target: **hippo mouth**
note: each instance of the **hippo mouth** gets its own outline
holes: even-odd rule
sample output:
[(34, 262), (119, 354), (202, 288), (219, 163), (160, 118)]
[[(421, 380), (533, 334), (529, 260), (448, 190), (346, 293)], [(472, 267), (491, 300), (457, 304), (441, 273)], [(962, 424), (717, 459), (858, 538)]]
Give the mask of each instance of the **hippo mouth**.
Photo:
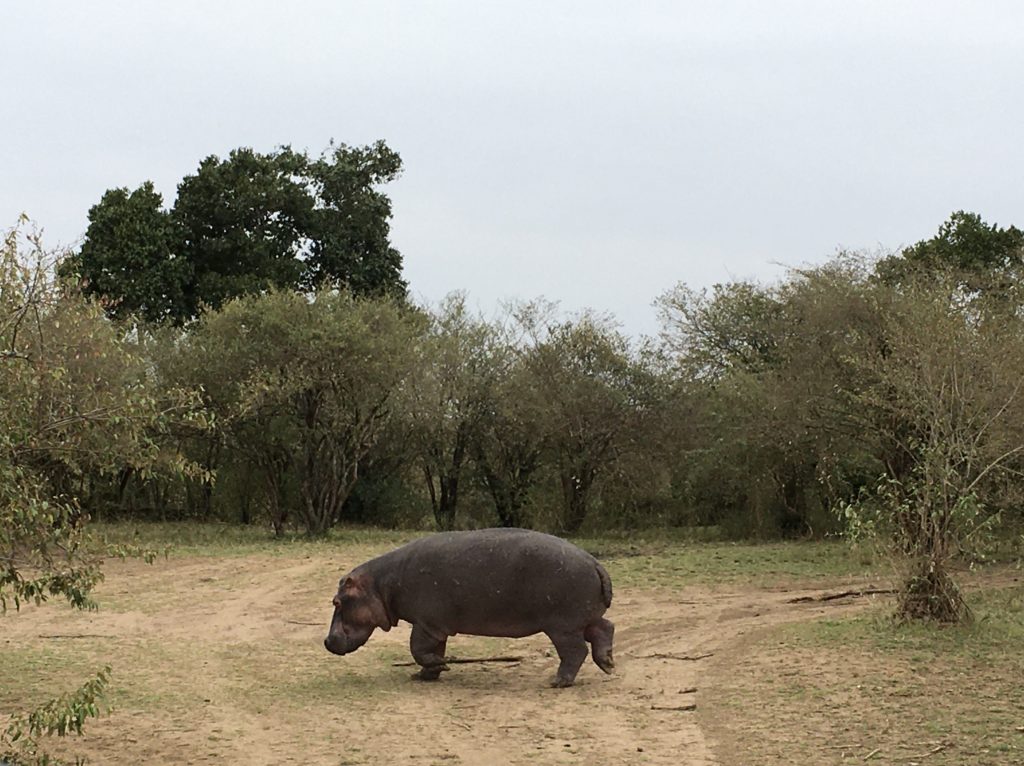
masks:
[(330, 652), (336, 655), (344, 655), (353, 652), (365, 644), (370, 635), (354, 638), (344, 634), (331, 633), (325, 638), (324, 643), (325, 648)]

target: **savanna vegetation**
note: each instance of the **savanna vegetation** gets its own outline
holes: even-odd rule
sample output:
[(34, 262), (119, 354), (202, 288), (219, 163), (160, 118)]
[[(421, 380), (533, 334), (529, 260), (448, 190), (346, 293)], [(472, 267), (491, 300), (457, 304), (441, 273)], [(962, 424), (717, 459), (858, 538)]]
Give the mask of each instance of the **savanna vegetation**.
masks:
[[(215, 522), (266, 531), (266, 535), (323, 537), (340, 524), (423, 530), (507, 525), (598, 537), (657, 527), (726, 539), (822, 538), (841, 534), (882, 547), (899, 571), (898, 614), (956, 622), (970, 612), (951, 568), (1019, 544), (1024, 523), (1024, 231), (985, 223), (976, 213), (955, 212), (932, 238), (881, 258), (846, 252), (770, 285), (738, 281), (699, 291), (680, 283), (656, 299), (662, 328), (659, 338), (632, 339), (608, 316), (592, 311), (570, 316), (542, 299), (514, 303), (495, 315), (480, 315), (458, 291), (436, 306), (415, 305), (407, 296), (399, 253), (389, 243), (390, 202), (380, 187), (402, 171), (399, 155), (381, 142), (369, 147), (332, 146), (318, 158), (286, 148), (264, 155), (245, 148), (203, 161), (167, 209), (152, 184), (108, 191), (90, 212), (85, 240), (74, 252), (49, 252), (26, 220), (4, 234), (0, 272), (0, 609), (58, 596), (86, 609), (105, 554), (153, 555), (143, 547), (111, 546), (93, 526), (96, 521)], [(104, 670), (75, 697), (8, 730), (6, 741), (80, 727), (107, 679)]]

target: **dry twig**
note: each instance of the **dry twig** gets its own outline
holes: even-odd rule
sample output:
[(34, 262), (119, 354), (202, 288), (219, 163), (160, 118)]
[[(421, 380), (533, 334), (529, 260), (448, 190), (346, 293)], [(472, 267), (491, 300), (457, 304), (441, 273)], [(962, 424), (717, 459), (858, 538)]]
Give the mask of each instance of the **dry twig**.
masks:
[(868, 595), (885, 594), (893, 594), (897, 590), (890, 588), (864, 588), (866, 589), (851, 590), (834, 593), (828, 593), (815, 596), (804, 596), (790, 599), (785, 603), (794, 603), (825, 602), (850, 597), (863, 597)]
[(696, 709), (696, 704), (694, 703), (680, 706), (667, 706), (651, 705), (651, 710), (666, 711), (680, 711), (684, 712), (688, 711), (692, 711)]
[[(524, 658), (521, 656), (497, 656), (493, 657), (473, 658), (455, 658), (453, 657), (445, 658), (444, 663), (449, 664), (490, 663), (490, 662), (501, 663), (514, 663), (521, 662)], [(417, 665), (418, 663), (407, 661), (391, 663), (393, 667), (409, 667)]]
[(947, 748), (949, 743), (941, 743), (922, 755), (911, 756), (911, 758), (918, 759), (923, 759), (935, 754)]
[(640, 659), (649, 659), (653, 658), (662, 659), (666, 659), (682, 661), (698, 661), (713, 656), (713, 651), (696, 655), (682, 655), (670, 653), (655, 653), (643, 655), (632, 655)]

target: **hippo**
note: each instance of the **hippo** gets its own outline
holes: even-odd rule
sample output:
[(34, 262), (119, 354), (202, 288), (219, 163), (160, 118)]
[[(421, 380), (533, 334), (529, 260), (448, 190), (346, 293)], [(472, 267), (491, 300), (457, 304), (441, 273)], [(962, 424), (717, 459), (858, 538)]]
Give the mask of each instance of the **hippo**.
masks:
[(387, 632), (402, 619), (412, 624), (410, 647), (421, 680), (434, 681), (448, 668), (444, 659), (447, 639), (458, 634), (519, 638), (543, 632), (551, 640), (561, 661), (551, 686), (571, 687), (586, 657), (589, 642), (594, 663), (605, 673), (612, 673), (614, 623), (602, 617), (612, 600), (612, 581), (603, 566), (590, 554), (558, 537), (524, 529), (502, 528), (434, 534), (414, 541), (360, 565), (340, 580), (325, 648), (336, 655), (345, 655), (363, 646), (377, 627)]

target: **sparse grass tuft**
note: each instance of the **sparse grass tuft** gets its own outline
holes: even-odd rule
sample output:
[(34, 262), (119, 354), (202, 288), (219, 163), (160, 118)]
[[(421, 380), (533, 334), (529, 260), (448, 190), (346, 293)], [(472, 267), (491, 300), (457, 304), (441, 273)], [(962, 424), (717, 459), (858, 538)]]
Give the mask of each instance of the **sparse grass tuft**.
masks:
[[(647, 530), (596, 537), (574, 538), (574, 542), (598, 557), (608, 568), (616, 584), (644, 587), (680, 586), (689, 583), (713, 584), (718, 583), (760, 582), (769, 585), (795, 580), (866, 576), (873, 574), (876, 561), (864, 550), (854, 550), (842, 541), (758, 543), (708, 542), (697, 539), (688, 530)], [(326, 537), (313, 539), (297, 533), (275, 539), (268, 528), (212, 523), (172, 522), (123, 522), (95, 525), (96, 533), (112, 543), (143, 546), (177, 555), (232, 557), (260, 554), (289, 556), (337, 550), (355, 544), (383, 552), (427, 533), (345, 526), (333, 529)]]
[(695, 583), (710, 584), (757, 583), (768, 586), (798, 581), (872, 576), (876, 572), (874, 558), (841, 542), (786, 542), (766, 544), (734, 543), (690, 543), (640, 538), (630, 541), (614, 539), (585, 539), (575, 541), (603, 561), (616, 584), (640, 587), (677, 587)]
[[(976, 619), (966, 624), (896, 623), (888, 606), (851, 618), (789, 624), (758, 635), (755, 650), (734, 657), (722, 677), (723, 694), (712, 708), (742, 710), (746, 725), (730, 733), (726, 748), (752, 762), (785, 762), (846, 763), (869, 756), (884, 764), (918, 761), (925, 755), (929, 766), (951, 766), (968, 763), (984, 766), (1006, 766), (1024, 761), (1024, 738), (1020, 716), (1024, 706), (1024, 654), (1024, 586), (975, 593), (970, 598)], [(713, 710), (708, 723), (714, 729)]]
[(325, 537), (313, 538), (299, 532), (290, 532), (276, 538), (269, 527), (208, 522), (114, 522), (93, 524), (92, 529), (98, 537), (112, 544), (136, 545), (179, 554), (201, 556), (245, 556), (257, 553), (287, 555), (303, 550), (318, 551), (350, 544), (397, 546), (418, 536), (415, 532), (351, 526), (335, 527)]

